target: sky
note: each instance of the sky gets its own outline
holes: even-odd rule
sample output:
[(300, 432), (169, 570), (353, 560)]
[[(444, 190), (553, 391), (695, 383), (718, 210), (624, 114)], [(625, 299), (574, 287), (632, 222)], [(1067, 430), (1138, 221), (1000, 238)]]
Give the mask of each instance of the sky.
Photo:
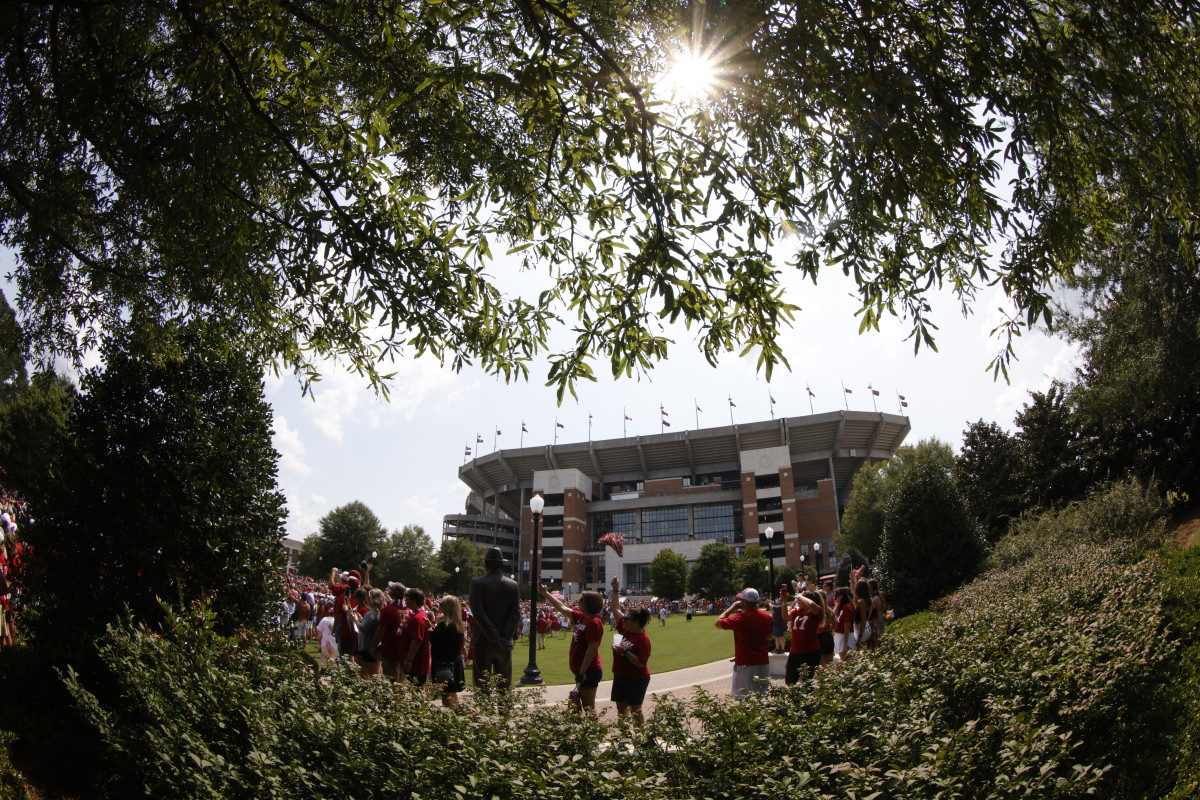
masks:
[[(822, 276), (820, 285), (797, 284), (788, 298), (802, 308), (793, 327), (784, 334), (784, 351), (792, 367), (775, 371), (769, 385), (755, 369), (754, 357), (727, 356), (716, 369), (709, 366), (686, 333), (678, 339), (667, 360), (639, 378), (603, 379), (577, 387), (578, 400), (568, 397), (559, 407), (554, 387), (545, 386), (546, 363), (532, 365), (530, 381), (510, 385), (473, 368), (456, 373), (428, 358), (399, 362), (390, 401), (379, 400), (361, 379), (332, 367), (308, 399), (292, 377), (267, 379), (267, 396), (275, 411), (275, 447), (280, 453), (280, 484), (288, 499), (288, 535), (299, 540), (315, 532), (321, 515), (355, 499), (369, 506), (389, 530), (417, 524), (439, 544), (443, 515), (462, 512), (468, 490), (456, 477), (467, 446), (477, 454), (553, 443), (557, 425), (558, 442), (585, 441), (595, 439), (622, 438), (625, 415), (628, 436), (659, 434), (662, 406), (674, 432), (698, 427), (714, 427), (738, 423), (770, 419), (772, 408), (776, 417), (810, 414), (806, 385), (813, 390), (812, 412), (820, 413), (845, 408), (901, 413), (898, 395), (906, 397), (912, 427), (907, 444), (933, 436), (959, 450), (963, 431), (975, 420), (993, 421), (1008, 431), (1031, 391), (1046, 389), (1053, 378), (1068, 379), (1072, 376), (1077, 352), (1066, 341), (1030, 332), (1017, 341), (1018, 361), (1010, 367), (1009, 382), (994, 379), (987, 365), (1003, 344), (991, 336), (1005, 302), (1001, 292), (982, 292), (974, 315), (964, 319), (949, 292), (934, 302), (938, 352), (923, 347), (915, 354), (904, 323), (889, 318), (878, 332), (858, 333), (857, 302), (850, 294), (852, 285), (838, 273)], [(881, 392), (873, 406), (869, 385)]]

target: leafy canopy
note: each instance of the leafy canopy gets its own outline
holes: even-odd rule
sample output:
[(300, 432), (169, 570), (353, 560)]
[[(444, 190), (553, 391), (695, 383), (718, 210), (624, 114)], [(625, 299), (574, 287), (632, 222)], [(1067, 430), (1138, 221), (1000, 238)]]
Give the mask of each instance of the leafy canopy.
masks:
[(733, 552), (729, 546), (721, 542), (709, 542), (703, 546), (697, 559), (691, 566), (688, 576), (688, 590), (690, 594), (703, 598), (712, 599), (730, 596), (738, 591)]
[(663, 549), (658, 552), (652, 560), (648, 568), (652, 593), (656, 596), (670, 600), (681, 600), (686, 593), (687, 585), (688, 569), (686, 559), (681, 554), (669, 549)]
[[(158, 331), (167, 320), (202, 317), (259, 361), (315, 378), (318, 358), (340, 357), (384, 387), (389, 358), (428, 354), (458, 368), (472, 363), (507, 379), (526, 377), (532, 360), (549, 359), (548, 381), (563, 393), (605, 359), (614, 375), (646, 370), (668, 353), (665, 321), (685, 323), (710, 362), (730, 351), (755, 352), (766, 374), (786, 360), (777, 336), (797, 310), (785, 297), (779, 272), (787, 266), (815, 282), (823, 270), (840, 269), (858, 284), (864, 331), (890, 313), (907, 317), (917, 346), (934, 344), (929, 291), (947, 286), (968, 309), (980, 287), (999, 285), (1018, 311), (1002, 328), (1010, 334), (1049, 317), (1048, 285), (1074, 268), (1082, 242), (1100, 237), (1135, 204), (1157, 225), (1172, 221), (1194, 231), (1200, 188), (1194, 176), (1200, 115), (1196, 25), (1185, 4), (971, 2), (838, 4), (806, 2), (648, 3), (638, 0), (398, 3), (352, 0), (80, 3), (50, 0), (0, 5), (0, 241), (18, 253), (15, 279), (31, 345), (40, 355), (79, 355), (128, 321)], [(654, 83), (673, 50), (691, 43), (714, 60), (723, 86), (707, 103), (665, 104)]]
[(319, 520), (317, 533), (307, 538), (301, 551), (300, 568), (302, 573), (316, 577), (325, 577), (333, 567), (345, 571), (353, 569), (361, 572), (363, 562), (375, 564), (379, 558), (372, 553), (383, 553), (388, 533), (374, 512), (362, 502), (356, 500), (331, 510)]

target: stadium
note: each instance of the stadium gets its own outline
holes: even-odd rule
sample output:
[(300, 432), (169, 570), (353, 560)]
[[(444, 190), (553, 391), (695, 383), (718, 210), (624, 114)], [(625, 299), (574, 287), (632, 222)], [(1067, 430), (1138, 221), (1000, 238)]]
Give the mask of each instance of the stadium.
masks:
[[(533, 527), (529, 498), (534, 494), (544, 495), (540, 574), (545, 581), (560, 581), (567, 592), (603, 588), (614, 574), (632, 589), (648, 587), (648, 563), (663, 549), (673, 550), (693, 562), (706, 542), (723, 541), (740, 553), (747, 544), (761, 543), (777, 568), (807, 564), (822, 572), (838, 561), (833, 542), (855, 473), (864, 466), (891, 457), (910, 431), (908, 417), (885, 413), (850, 410), (653, 435), (500, 450), (473, 458), (460, 468), (459, 477), (470, 489), (465, 513), (445, 516), (442, 534), (502, 548), (520, 581), (528, 575)], [(622, 556), (596, 541), (611, 530), (625, 537)], [(774, 535), (769, 543), (759, 537), (769, 529)]]

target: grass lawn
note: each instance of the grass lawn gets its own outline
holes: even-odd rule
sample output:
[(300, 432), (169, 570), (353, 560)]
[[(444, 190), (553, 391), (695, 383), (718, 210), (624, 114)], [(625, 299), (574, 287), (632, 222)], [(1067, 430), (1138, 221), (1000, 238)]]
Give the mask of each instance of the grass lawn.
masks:
[[(652, 619), (648, 631), (653, 646), (649, 665), (653, 675), (733, 657), (733, 638), (731, 632), (718, 630), (713, 626), (717, 615), (696, 615), (689, 624), (684, 614), (668, 617), (666, 626), (660, 626), (658, 619)], [(554, 638), (547, 636), (545, 649), (536, 651), (538, 665), (546, 686), (573, 683), (574, 679), (567, 666), (570, 638)], [(528, 663), (529, 655), (528, 639), (518, 641), (513, 653), (513, 680), (518, 682)], [(604, 680), (611, 680), (611, 628), (606, 626), (604, 639), (601, 646), (601, 658), (605, 671)], [(315, 639), (305, 647), (315, 658), (319, 654)], [(564, 636), (569, 636), (569, 632), (559, 632)]]
[[(682, 613), (668, 618), (666, 626), (662, 626), (654, 618), (647, 630), (653, 650), (648, 664), (653, 675), (733, 657), (733, 633), (714, 628), (716, 615), (706, 616), (696, 615), (690, 624)], [(545, 649), (536, 651), (538, 665), (546, 685), (573, 684), (574, 679), (567, 666), (570, 638), (555, 639), (547, 636)], [(513, 680), (518, 682), (528, 663), (529, 651), (528, 641), (524, 639), (518, 642), (513, 654)], [(606, 680), (611, 679), (611, 651), (612, 631), (607, 625), (600, 652)]]

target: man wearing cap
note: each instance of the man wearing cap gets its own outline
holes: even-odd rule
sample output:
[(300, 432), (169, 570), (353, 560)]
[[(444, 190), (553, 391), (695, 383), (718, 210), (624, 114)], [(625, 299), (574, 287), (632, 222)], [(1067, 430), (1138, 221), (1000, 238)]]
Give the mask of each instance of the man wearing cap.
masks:
[(733, 631), (735, 648), (733, 677), (731, 694), (736, 698), (746, 697), (750, 692), (766, 693), (770, 673), (769, 652), (773, 624), (771, 615), (759, 608), (760, 595), (754, 588), (745, 588), (726, 611), (715, 621), (715, 628)]
[(485, 675), (492, 673), (499, 675), (504, 687), (511, 685), (514, 638), (522, 619), (517, 582), (502, 574), (501, 567), (506, 561), (499, 547), (489, 547), (484, 558), (488, 573), (471, 581), (469, 592), (470, 606), (472, 610), (473, 681), (475, 687), (481, 687)]

